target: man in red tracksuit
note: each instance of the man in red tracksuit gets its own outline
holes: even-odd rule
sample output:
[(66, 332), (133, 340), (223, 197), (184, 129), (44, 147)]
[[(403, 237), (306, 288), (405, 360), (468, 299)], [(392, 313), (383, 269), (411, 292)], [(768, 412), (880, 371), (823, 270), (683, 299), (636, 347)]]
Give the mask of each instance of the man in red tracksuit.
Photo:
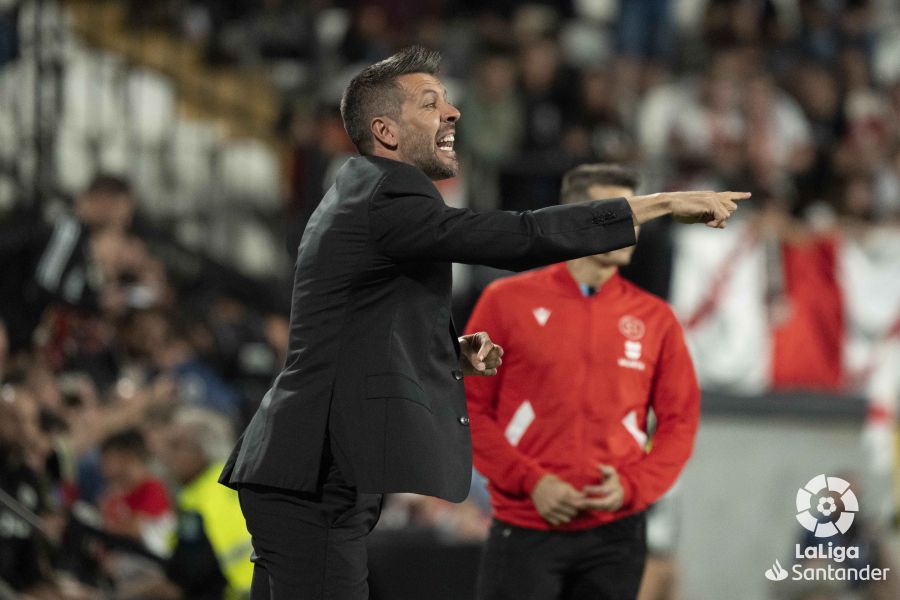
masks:
[[(484, 291), (467, 326), (467, 332), (488, 330), (495, 342), (504, 348), (503, 366), (493, 378), (472, 378), (465, 380), (476, 468), (488, 479), (495, 520), (484, 553), (478, 588), (478, 600), (631, 599), (637, 595), (646, 554), (644, 511), (670, 488), (690, 455), (699, 419), (699, 390), (680, 326), (667, 303), (629, 283), (616, 272), (631, 259), (634, 247), (579, 259), (499, 280)], [(569, 203), (610, 196), (632, 196), (638, 183), (633, 171), (609, 165), (583, 165), (565, 174), (561, 202)], [(651, 408), (657, 421), (651, 445), (648, 440), (647, 420)]]

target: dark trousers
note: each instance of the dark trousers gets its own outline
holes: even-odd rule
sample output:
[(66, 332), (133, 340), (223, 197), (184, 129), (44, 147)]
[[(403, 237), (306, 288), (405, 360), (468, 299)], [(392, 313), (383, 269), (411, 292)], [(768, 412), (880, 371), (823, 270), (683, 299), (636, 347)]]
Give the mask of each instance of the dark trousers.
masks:
[(533, 530), (514, 526), (495, 520), (483, 553), (477, 592), (477, 600), (633, 600), (638, 592), (646, 558), (645, 517), (642, 512), (602, 526), (575, 532)]
[(241, 486), (239, 496), (248, 529), (252, 537), (254, 570), (251, 593), (252, 600), (368, 600), (366, 536), (375, 525), (380, 514), (382, 494), (362, 494), (346, 483), (327, 451), (323, 461), (324, 482), (320, 493), (313, 494), (255, 485)]

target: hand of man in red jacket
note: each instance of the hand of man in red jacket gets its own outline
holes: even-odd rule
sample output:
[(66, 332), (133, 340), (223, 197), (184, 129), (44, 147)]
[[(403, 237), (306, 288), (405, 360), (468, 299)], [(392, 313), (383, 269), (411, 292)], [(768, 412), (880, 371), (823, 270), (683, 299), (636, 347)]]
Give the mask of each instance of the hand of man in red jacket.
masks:
[(583, 507), (586, 495), (578, 490), (568, 483), (551, 474), (543, 476), (532, 490), (531, 497), (536, 509), (542, 518), (554, 526), (570, 522)]
[(486, 332), (479, 332), (474, 334), (466, 335), (459, 338), (460, 348), (460, 365), (465, 375), (480, 375), (491, 376), (496, 375), (497, 369), (502, 362), (503, 348), (493, 343)]
[(618, 474), (614, 467), (607, 465), (597, 465), (603, 477), (602, 481), (599, 485), (585, 486), (582, 491), (587, 495), (586, 508), (613, 512), (621, 508), (624, 501), (624, 489)]

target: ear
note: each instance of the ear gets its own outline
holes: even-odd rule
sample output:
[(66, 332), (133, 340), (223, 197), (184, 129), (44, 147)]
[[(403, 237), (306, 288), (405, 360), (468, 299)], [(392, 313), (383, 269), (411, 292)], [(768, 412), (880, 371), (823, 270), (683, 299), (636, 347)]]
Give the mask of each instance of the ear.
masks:
[(372, 120), (370, 129), (374, 137), (376, 142), (389, 149), (396, 150), (399, 142), (397, 134), (398, 127), (396, 122), (388, 117), (380, 116), (382, 117), (376, 117)]

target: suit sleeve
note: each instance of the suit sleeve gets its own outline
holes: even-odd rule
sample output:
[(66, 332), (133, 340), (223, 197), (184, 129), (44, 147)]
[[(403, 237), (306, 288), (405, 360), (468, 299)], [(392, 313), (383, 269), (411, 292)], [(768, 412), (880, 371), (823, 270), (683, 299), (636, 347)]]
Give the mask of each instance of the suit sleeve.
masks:
[(482, 213), (446, 206), (431, 182), (417, 168), (407, 165), (399, 165), (387, 173), (375, 191), (370, 202), (370, 222), (375, 242), (382, 253), (396, 261), (434, 261), (489, 265), (498, 268), (518, 271), (621, 248), (635, 243), (632, 213), (626, 200), (622, 198), (546, 208), (523, 212), (493, 211)]
[[(542, 476), (548, 473), (533, 459), (521, 453), (506, 440), (503, 425), (497, 421), (497, 405), (505, 371), (502, 367), (494, 377), (465, 377), (465, 384), (473, 447), (473, 458), (476, 469), (494, 485), (511, 495), (528, 495)], [(466, 327), (466, 334), (486, 331), (496, 343), (504, 347), (505, 353), (516, 352), (508, 346), (509, 335), (502, 318), (500, 295), (494, 286), (487, 288), (480, 298)]]
[(637, 510), (645, 508), (660, 498), (674, 483), (691, 454), (700, 416), (700, 393), (692, 362), (684, 341), (682, 328), (674, 321), (665, 336), (652, 386), (650, 401), (657, 418), (657, 425), (650, 452), (639, 462), (621, 467), (619, 473), (625, 492), (625, 508)]

